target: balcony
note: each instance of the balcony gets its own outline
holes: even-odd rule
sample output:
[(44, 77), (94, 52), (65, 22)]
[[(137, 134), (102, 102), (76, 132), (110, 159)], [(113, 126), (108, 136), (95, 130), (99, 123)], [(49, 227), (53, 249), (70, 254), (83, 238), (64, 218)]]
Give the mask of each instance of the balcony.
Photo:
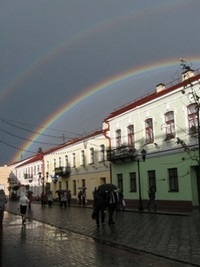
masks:
[(135, 151), (136, 151), (134, 147), (130, 146), (122, 146), (120, 147), (115, 149), (107, 150), (107, 160), (112, 162), (116, 164), (118, 164), (126, 162), (130, 162), (135, 160)]
[(69, 177), (71, 172), (71, 168), (69, 167), (58, 167), (56, 168), (55, 169), (55, 176), (59, 176), (68, 178)]

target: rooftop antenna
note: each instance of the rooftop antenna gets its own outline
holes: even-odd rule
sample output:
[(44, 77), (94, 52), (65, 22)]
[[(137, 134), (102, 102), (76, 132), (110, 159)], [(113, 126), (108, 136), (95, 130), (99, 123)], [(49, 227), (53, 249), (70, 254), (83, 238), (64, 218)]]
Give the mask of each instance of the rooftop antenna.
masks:
[(182, 68), (183, 71), (187, 71), (191, 70), (190, 66), (188, 66), (186, 60), (182, 58), (180, 60), (181, 63), (180, 64)]
[(65, 143), (65, 134), (63, 132), (62, 137), (63, 143)]

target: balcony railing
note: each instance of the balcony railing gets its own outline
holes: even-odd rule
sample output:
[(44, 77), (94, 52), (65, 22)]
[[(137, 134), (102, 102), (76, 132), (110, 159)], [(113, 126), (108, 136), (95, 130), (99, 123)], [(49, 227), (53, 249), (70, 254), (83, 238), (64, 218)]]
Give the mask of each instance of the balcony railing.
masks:
[(121, 146), (121, 147), (109, 150), (107, 150), (107, 160), (116, 163), (127, 162), (134, 161), (135, 159), (135, 151), (136, 151), (134, 147), (130, 146)]
[(71, 168), (69, 167), (59, 167), (55, 168), (55, 175), (57, 176), (58, 175), (62, 177), (69, 177), (71, 172)]

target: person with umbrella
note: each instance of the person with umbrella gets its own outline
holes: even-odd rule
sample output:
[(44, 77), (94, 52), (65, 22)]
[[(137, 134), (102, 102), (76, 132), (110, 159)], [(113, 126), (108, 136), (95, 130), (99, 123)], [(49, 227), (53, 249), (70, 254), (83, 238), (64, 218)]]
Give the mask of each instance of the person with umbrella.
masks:
[(93, 211), (95, 215), (94, 218), (96, 221), (97, 226), (101, 225), (100, 224), (100, 217), (101, 219), (101, 223), (103, 226), (105, 221), (105, 217), (106, 203), (105, 192), (101, 192), (100, 190), (95, 190), (94, 195), (93, 193), (94, 198), (93, 207), (94, 211)]
[(118, 196), (116, 190), (117, 192), (117, 187), (113, 184), (103, 184), (98, 187), (98, 190), (102, 191), (106, 193), (106, 203), (108, 210), (109, 216), (108, 220), (108, 224), (112, 226), (113, 225), (115, 225), (114, 218), (113, 220), (114, 211), (116, 210), (118, 203)]

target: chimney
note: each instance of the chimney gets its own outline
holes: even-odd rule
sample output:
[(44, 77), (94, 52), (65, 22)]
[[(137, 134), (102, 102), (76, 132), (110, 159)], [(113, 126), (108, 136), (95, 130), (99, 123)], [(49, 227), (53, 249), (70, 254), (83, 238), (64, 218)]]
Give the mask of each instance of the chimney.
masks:
[(194, 70), (193, 70), (188, 66), (186, 66), (186, 70), (182, 73), (182, 81), (184, 81), (190, 79), (192, 77), (194, 77)]
[(157, 85), (156, 86), (156, 92), (158, 93), (164, 90), (165, 88), (165, 84), (161, 83)]

